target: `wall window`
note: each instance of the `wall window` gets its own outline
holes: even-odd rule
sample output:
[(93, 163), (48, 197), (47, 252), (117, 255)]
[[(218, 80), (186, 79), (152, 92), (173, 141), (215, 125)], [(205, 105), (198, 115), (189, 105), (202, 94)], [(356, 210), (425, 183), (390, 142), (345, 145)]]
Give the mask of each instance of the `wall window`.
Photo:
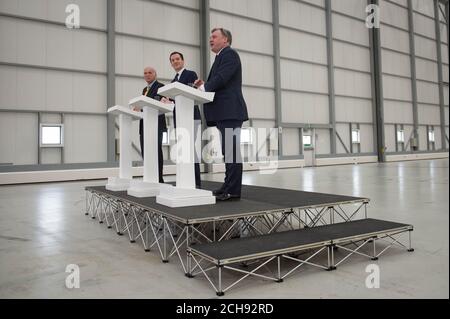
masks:
[(404, 135), (404, 131), (403, 129), (399, 129), (398, 131), (397, 129), (397, 142), (400, 143), (404, 143), (405, 141)]
[(303, 142), (304, 148), (308, 148), (312, 147), (312, 136), (308, 134), (304, 134), (306, 135), (303, 135)]
[(63, 147), (64, 145), (64, 128), (63, 124), (40, 124), (40, 147)]
[(428, 132), (428, 138), (430, 143), (435, 143), (435, 133), (433, 129), (430, 129)]
[(167, 132), (163, 132), (162, 140), (162, 144), (164, 145), (168, 145), (170, 144), (169, 137), (169, 131)]
[(241, 144), (252, 144), (252, 130), (249, 128), (242, 128), (241, 131)]
[(360, 144), (360, 130), (358, 129), (352, 129), (352, 143), (355, 144)]

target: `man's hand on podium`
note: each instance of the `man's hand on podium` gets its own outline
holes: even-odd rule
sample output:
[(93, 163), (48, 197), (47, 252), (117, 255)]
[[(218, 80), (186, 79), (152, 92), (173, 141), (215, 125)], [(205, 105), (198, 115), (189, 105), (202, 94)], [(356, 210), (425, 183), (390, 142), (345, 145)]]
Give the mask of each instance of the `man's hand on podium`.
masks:
[(163, 103), (168, 104), (174, 103), (171, 101), (171, 100), (165, 97), (162, 97), (160, 101)]
[(134, 106), (132, 110), (134, 110), (132, 111), (140, 112), (141, 110), (139, 107), (135, 106), (135, 108)]
[(200, 86), (204, 85), (204, 81), (200, 79), (197, 79), (194, 83), (194, 87), (197, 88), (202, 87)]

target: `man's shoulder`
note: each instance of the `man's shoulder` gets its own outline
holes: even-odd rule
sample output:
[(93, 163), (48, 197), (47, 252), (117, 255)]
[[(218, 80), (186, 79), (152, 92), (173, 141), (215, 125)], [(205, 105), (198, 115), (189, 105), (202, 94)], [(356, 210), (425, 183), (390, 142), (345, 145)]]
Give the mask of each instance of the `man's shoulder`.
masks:
[(156, 81), (155, 84), (156, 87), (159, 88), (165, 85), (165, 84), (162, 83), (158, 81)]
[(222, 56), (222, 58), (233, 59), (239, 59), (239, 55), (237, 51), (231, 47), (229, 46), (225, 48), (224, 48), (220, 54), (219, 56)]
[(197, 73), (196, 72), (191, 70), (186, 69), (183, 71), (187, 74), (185, 75), (192, 76), (197, 76)]

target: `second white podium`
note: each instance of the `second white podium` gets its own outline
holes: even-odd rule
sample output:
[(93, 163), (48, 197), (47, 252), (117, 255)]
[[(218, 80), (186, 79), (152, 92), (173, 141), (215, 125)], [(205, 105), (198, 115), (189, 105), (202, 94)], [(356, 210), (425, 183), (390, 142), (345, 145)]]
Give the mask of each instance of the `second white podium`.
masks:
[(130, 182), (130, 187), (127, 192), (128, 195), (136, 197), (150, 197), (159, 195), (162, 190), (166, 188), (171, 188), (172, 186), (168, 184), (159, 183), (158, 162), (158, 115), (161, 113), (165, 113), (173, 111), (174, 104), (166, 104), (142, 95), (131, 100), (130, 99), (129, 106), (136, 107), (143, 109), (144, 139), (145, 146), (144, 149), (144, 154), (143, 181), (134, 180)]
[(164, 189), (156, 198), (157, 203), (171, 207), (180, 207), (215, 204), (215, 198), (210, 190), (195, 189), (194, 157), (194, 104), (210, 102), (214, 99), (214, 93), (210, 92), (203, 92), (178, 82), (174, 82), (158, 89), (158, 94), (175, 100), (176, 110), (177, 114), (176, 118), (178, 155), (176, 161), (176, 187)]

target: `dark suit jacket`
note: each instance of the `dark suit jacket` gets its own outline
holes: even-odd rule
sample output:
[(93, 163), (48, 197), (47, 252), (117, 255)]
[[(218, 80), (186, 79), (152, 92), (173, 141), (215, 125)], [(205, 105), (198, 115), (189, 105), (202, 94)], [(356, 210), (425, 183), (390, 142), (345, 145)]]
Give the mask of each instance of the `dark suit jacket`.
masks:
[(242, 68), (240, 59), (238, 53), (230, 47), (226, 47), (216, 57), (207, 80), (204, 85), (206, 92), (215, 92), (215, 96), (213, 102), (204, 104), (204, 113), (208, 126), (215, 126), (217, 121), (230, 120), (239, 120), (244, 121), (248, 120), (247, 107), (242, 92)]
[[(179, 82), (186, 85), (191, 83), (193, 84), (198, 78), (196, 72), (189, 70), (185, 69), (182, 73), (180, 78), (178, 79), (178, 83)], [(200, 110), (199, 109), (198, 105), (194, 105), (194, 120), (201, 120)], [(176, 109), (174, 106), (173, 113), (174, 125), (176, 128)], [(172, 81), (172, 83), (175, 82), (175, 77)]]
[[(146, 96), (155, 99), (160, 100), (161, 98), (162, 97), (157, 94), (158, 89), (163, 86), (164, 86), (164, 84), (157, 81), (155, 81), (148, 92), (147, 92)], [(162, 132), (167, 132), (167, 128), (166, 123), (165, 116), (164, 114), (160, 114), (158, 118), (158, 131), (161, 135)], [(139, 134), (143, 135), (143, 121), (141, 118), (139, 128)], [(142, 94), (143, 96), (146, 90), (146, 87), (142, 90)]]

